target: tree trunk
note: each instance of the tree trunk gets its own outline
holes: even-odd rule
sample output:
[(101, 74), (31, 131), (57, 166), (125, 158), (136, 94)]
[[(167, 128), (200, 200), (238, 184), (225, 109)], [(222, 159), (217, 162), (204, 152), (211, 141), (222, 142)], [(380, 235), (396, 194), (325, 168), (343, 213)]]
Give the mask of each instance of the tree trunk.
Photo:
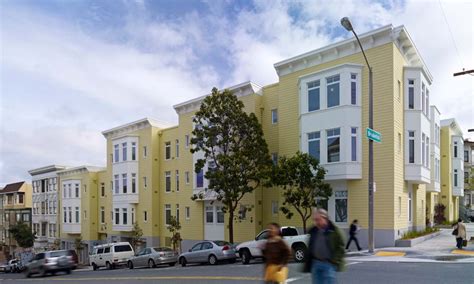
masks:
[(303, 231), (305, 235), (306, 233), (306, 227), (307, 219), (303, 218), (302, 217), (303, 223)]
[(233, 224), (234, 212), (231, 210), (230, 209), (229, 216), (229, 225), (228, 223), (229, 229), (228, 227), (229, 231), (228, 231), (229, 233), (229, 242), (232, 243), (234, 242), (233, 235)]

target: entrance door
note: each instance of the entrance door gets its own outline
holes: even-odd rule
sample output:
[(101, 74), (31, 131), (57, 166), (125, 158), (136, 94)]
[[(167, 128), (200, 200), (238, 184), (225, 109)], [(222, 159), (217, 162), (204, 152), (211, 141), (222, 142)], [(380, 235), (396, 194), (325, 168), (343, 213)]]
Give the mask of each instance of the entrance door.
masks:
[(205, 201), (204, 208), (204, 219), (205, 229), (204, 236), (206, 240), (224, 240), (224, 214), (221, 209), (222, 207), (220, 203), (214, 202), (212, 205), (210, 201)]

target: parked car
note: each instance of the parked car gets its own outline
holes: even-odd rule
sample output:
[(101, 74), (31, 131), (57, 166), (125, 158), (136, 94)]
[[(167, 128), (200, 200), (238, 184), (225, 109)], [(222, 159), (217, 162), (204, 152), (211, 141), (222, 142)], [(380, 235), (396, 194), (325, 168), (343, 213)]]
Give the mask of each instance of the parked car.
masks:
[(18, 272), (18, 260), (16, 259), (12, 259), (0, 265), (0, 271), (3, 272), (7, 273), (14, 272)]
[(236, 252), (234, 248), (229, 242), (223, 241), (205, 241), (195, 244), (188, 252), (182, 253), (179, 257), (179, 262), (183, 267), (190, 263), (208, 263), (212, 265), (215, 265), (224, 260), (233, 263), (235, 262), (237, 257)]
[[(294, 259), (298, 262), (303, 262), (307, 255), (307, 250), (309, 238), (309, 235), (298, 235), (298, 230), (294, 227), (282, 227), (281, 232), (283, 239), (292, 250)], [(268, 230), (264, 230), (258, 234), (254, 240), (246, 242), (239, 244), (236, 248), (239, 254), (243, 264), (248, 264), (251, 259), (261, 258), (263, 257), (261, 249), (267, 241), (268, 237)]]
[(77, 268), (78, 264), (78, 256), (75, 250), (68, 250), (68, 254), (71, 256), (73, 263), (73, 268), (71, 269), (75, 270)]
[(93, 270), (97, 270), (100, 267), (105, 267), (108, 269), (114, 269), (117, 267), (127, 265), (129, 259), (134, 256), (134, 251), (130, 243), (126, 242), (118, 242), (114, 243), (110, 243), (96, 246), (94, 246), (93, 250), (90, 255), (89, 260), (90, 264), (93, 268)]
[(131, 270), (136, 267), (142, 267), (146, 266), (150, 268), (155, 268), (156, 265), (167, 264), (171, 266), (175, 265), (178, 259), (178, 253), (167, 247), (159, 247), (153, 248), (144, 248), (138, 252), (135, 256), (131, 257), (128, 261), (128, 266)]
[(26, 269), (25, 271), (26, 277), (30, 277), (33, 274), (39, 274), (44, 277), (47, 273), (51, 273), (54, 275), (56, 272), (63, 271), (70, 275), (73, 266), (73, 262), (72, 257), (67, 250), (58, 250), (56, 251), (48, 251), (36, 254), (34, 258), (26, 265)]

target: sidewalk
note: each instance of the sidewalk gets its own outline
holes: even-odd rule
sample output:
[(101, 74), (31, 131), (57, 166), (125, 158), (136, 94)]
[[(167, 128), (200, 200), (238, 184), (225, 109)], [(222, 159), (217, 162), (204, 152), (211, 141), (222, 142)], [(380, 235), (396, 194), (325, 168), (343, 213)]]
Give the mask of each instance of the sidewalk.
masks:
[[(369, 254), (368, 251), (354, 252), (348, 252), (347, 257), (352, 261), (380, 261), (403, 262), (446, 262), (463, 263), (470, 262), (474, 263), (474, 243), (469, 241), (467, 247), (463, 248), (463, 250), (458, 250), (455, 245), (455, 238), (451, 234), (453, 229), (441, 229), (441, 234), (436, 237), (423, 242), (411, 247), (389, 247), (376, 249), (374, 254)], [(466, 223), (467, 237), (468, 241), (474, 236), (474, 223)]]

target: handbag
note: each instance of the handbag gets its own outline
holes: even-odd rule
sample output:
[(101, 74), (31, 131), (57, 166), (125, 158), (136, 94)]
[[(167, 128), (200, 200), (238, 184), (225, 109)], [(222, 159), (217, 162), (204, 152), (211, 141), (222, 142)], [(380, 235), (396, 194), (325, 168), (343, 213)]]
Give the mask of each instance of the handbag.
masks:
[(457, 236), (458, 234), (458, 229), (457, 228), (453, 230), (452, 235)]
[(467, 240), (463, 240), (463, 246), (466, 247), (467, 245)]

